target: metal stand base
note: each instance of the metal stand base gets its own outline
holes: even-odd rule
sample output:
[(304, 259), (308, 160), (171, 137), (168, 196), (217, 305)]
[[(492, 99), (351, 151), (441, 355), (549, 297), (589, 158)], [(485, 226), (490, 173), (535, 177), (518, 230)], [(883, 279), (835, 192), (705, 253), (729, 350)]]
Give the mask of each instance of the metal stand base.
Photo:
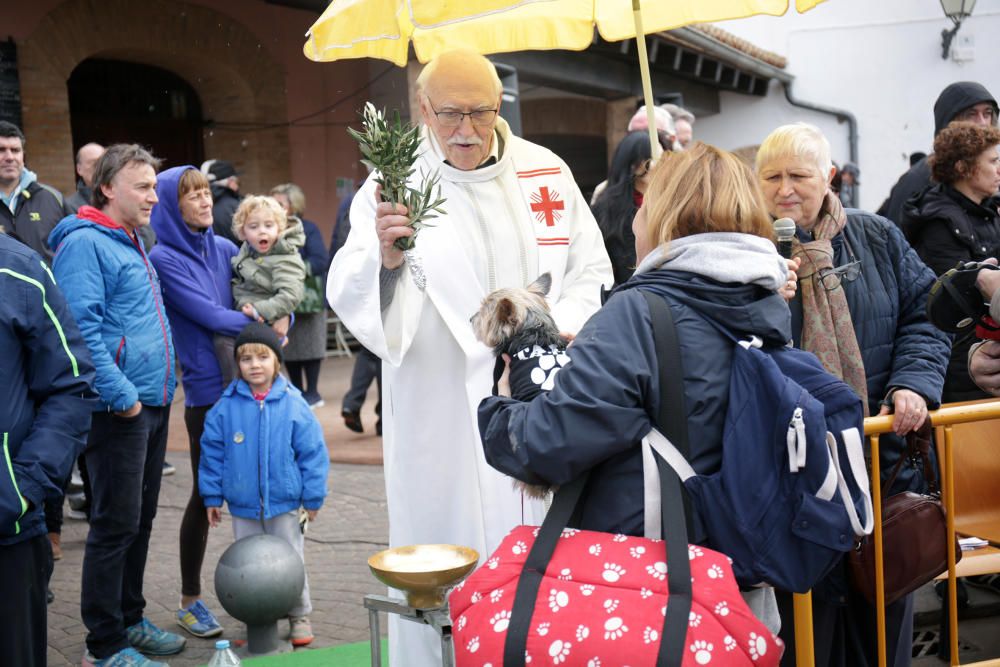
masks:
[(262, 625), (247, 626), (247, 644), (242, 648), (246, 650), (245, 657), (269, 655), (274, 655), (291, 652), (294, 648), (289, 641), (278, 639), (278, 622)]
[(392, 613), (410, 621), (430, 626), (439, 635), (441, 643), (442, 667), (454, 667), (455, 661), (452, 640), (452, 628), (448, 606), (432, 609), (418, 609), (411, 607), (402, 599), (378, 595), (365, 595), (364, 606), (369, 612), (370, 638), (372, 667), (381, 667), (381, 644), (379, 612)]

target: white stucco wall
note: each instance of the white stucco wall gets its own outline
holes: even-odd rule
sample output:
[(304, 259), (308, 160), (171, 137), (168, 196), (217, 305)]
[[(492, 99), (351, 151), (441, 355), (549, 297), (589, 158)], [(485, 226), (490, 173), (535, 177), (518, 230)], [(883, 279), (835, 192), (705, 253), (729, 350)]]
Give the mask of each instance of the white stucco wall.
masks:
[[(785, 17), (761, 17), (718, 23), (720, 27), (789, 59), (788, 71), (795, 76), (794, 93), (799, 100), (849, 110), (858, 118), (861, 207), (872, 210), (879, 206), (901, 173), (908, 168), (908, 154), (915, 151), (929, 152), (933, 139), (933, 103), (942, 89), (953, 81), (976, 80), (1000, 98), (1000, 1), (980, 0), (973, 15), (964, 22), (953, 45), (965, 50), (973, 59), (963, 62), (941, 59), (941, 30), (952, 25), (944, 16), (938, 0), (829, 0), (802, 16), (791, 10)], [(774, 83), (767, 97), (761, 98), (723, 92), (720, 114), (697, 119), (696, 138), (730, 149), (760, 143), (777, 125), (801, 120), (817, 124), (831, 141), (834, 160), (841, 163), (849, 158), (847, 124), (839, 124), (833, 117), (794, 107), (786, 101), (781, 86)]]

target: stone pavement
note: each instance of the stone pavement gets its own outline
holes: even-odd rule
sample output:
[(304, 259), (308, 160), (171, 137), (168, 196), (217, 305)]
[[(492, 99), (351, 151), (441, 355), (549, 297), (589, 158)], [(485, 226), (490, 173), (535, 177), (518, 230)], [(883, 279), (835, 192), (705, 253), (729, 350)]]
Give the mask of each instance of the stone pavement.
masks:
[[(379, 438), (374, 437), (374, 384), (362, 415), (367, 434), (361, 435), (345, 430), (340, 414), (340, 401), (349, 380), (352, 359), (331, 359), (324, 362), (320, 391), (328, 402), (316, 412), (323, 424), (332, 461), (326, 503), (306, 535), (306, 559), (314, 610), (311, 619), (315, 637), (314, 648), (368, 640), (368, 618), (361, 599), (368, 593), (385, 594), (385, 587), (372, 577), (366, 563), (368, 556), (387, 547), (388, 530)], [(164, 479), (152, 535), (145, 579), (146, 613), (158, 626), (181, 632), (174, 615), (180, 592), (178, 541), (180, 521), (190, 493), (192, 478), (187, 457), (187, 443), (183, 420), (183, 400), (179, 391), (172, 410), (168, 458), (177, 468), (177, 473)], [(86, 632), (79, 615), (80, 575), (88, 524), (66, 519), (62, 537), (63, 559), (56, 563), (51, 588), (57, 598), (48, 608), (48, 662), (49, 666), (80, 665)], [(225, 628), (224, 639), (245, 637), (243, 625), (228, 616), (216, 600), (213, 581), (214, 567), (222, 553), (232, 542), (232, 528), (227, 514), (221, 526), (210, 531), (203, 573), (203, 597)], [(212, 655), (215, 640), (190, 637), (184, 652), (167, 660), (173, 667), (205, 665)]]

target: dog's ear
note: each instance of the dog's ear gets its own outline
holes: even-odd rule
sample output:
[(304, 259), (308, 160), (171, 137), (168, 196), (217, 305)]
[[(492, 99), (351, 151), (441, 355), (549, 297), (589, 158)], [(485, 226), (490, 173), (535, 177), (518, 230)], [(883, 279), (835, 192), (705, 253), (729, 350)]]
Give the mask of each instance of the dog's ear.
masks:
[(544, 296), (548, 295), (551, 288), (552, 282), (551, 274), (547, 272), (541, 275), (533, 282), (527, 286), (527, 290), (538, 293)]
[(504, 297), (499, 299), (496, 305), (496, 309), (495, 314), (497, 322), (504, 325), (508, 325), (514, 323), (517, 317), (515, 304), (510, 298)]

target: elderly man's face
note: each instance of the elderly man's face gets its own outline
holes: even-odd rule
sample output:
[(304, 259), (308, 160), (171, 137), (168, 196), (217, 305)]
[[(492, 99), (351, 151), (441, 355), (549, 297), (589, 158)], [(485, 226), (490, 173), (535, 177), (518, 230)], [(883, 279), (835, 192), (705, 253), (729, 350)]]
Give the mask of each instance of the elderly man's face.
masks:
[(421, 110), (424, 122), (431, 129), (445, 153), (446, 161), (459, 170), (473, 170), (486, 159), (491, 150), (500, 98), (496, 93), (491, 82), (485, 80), (482, 85), (477, 85), (468, 90), (460, 91), (447, 86), (430, 86), (422, 97)]
[(675, 120), (676, 133), (677, 139), (683, 149), (686, 149), (691, 143), (693, 139), (693, 129), (690, 123), (686, 120), (682, 119)]
[(79, 176), (87, 186), (92, 186), (95, 168), (98, 161), (105, 151), (102, 146), (95, 144), (87, 144), (79, 150), (76, 166), (76, 171)]
[(24, 167), (24, 155), (21, 139), (17, 137), (0, 137), (0, 187), (13, 188), (19, 183)]

